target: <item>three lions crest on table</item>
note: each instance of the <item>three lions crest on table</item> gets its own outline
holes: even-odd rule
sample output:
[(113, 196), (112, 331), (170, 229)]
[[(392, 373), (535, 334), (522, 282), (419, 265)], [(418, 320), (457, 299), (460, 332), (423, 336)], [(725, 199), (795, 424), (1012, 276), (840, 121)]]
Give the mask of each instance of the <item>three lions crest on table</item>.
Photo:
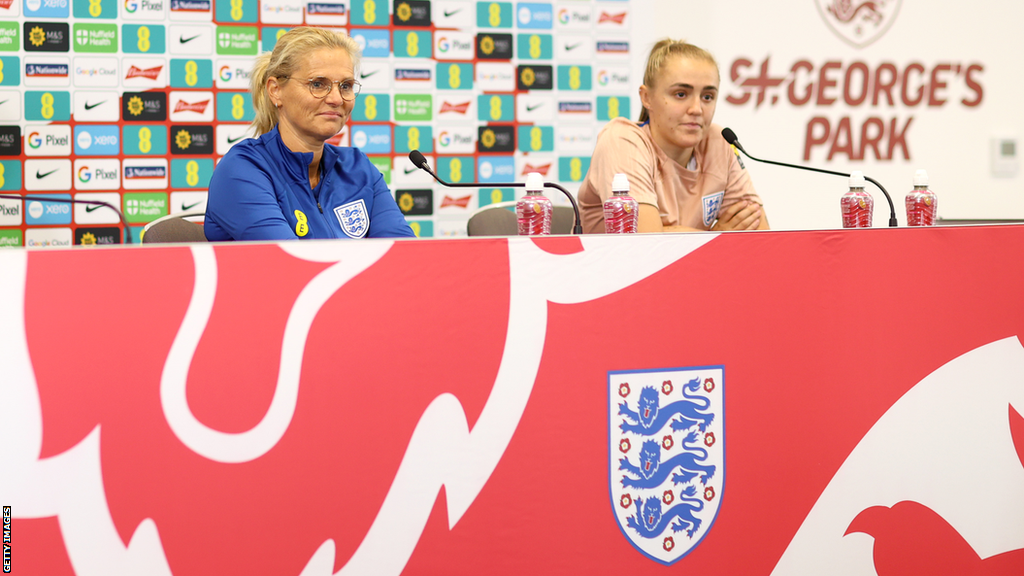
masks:
[(609, 372), (609, 476), (611, 504), (620, 528), (636, 549), (653, 560), (668, 565), (683, 557), (699, 544), (710, 528), (718, 512), (724, 478), (723, 366), (711, 367)]

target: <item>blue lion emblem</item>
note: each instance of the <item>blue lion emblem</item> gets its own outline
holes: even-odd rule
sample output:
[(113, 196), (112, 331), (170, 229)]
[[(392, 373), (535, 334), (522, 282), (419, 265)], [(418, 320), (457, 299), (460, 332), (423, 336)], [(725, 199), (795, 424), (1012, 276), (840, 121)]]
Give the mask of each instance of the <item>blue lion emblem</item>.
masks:
[(637, 411), (631, 410), (625, 402), (619, 404), (618, 414), (633, 422), (624, 422), (619, 426), (623, 431), (635, 433), (639, 435), (649, 435), (657, 433), (668, 420), (678, 415), (678, 420), (672, 421), (671, 428), (675, 431), (685, 430), (696, 425), (702, 433), (714, 421), (714, 414), (705, 412), (710, 406), (710, 400), (702, 396), (688, 394), (688, 392), (697, 392), (700, 388), (700, 378), (693, 378), (682, 387), (682, 394), (686, 400), (676, 401), (661, 408), (659, 394), (656, 388), (649, 386), (643, 388), (640, 393)]
[[(715, 475), (716, 466), (703, 464), (708, 459), (708, 452), (702, 448), (689, 445), (697, 440), (697, 431), (691, 431), (683, 441), (684, 451), (662, 463), (661, 460), (662, 447), (656, 440), (648, 440), (644, 442), (639, 453), (640, 465), (635, 467), (625, 456), (619, 460), (619, 470), (624, 470), (635, 477), (623, 476), (621, 481), (624, 488), (658, 488), (672, 472), (672, 484), (687, 484), (700, 474), (701, 483), (705, 485)], [(673, 471), (678, 468), (679, 474)]]
[(704, 507), (704, 502), (696, 498), (688, 498), (696, 493), (696, 487), (690, 486), (683, 490), (680, 499), (680, 503), (663, 513), (661, 499), (653, 496), (641, 501), (635, 500), (636, 514), (627, 518), (627, 525), (644, 538), (655, 538), (660, 536), (671, 523), (672, 532), (676, 533), (686, 530), (687, 535), (692, 538), (694, 533), (698, 530), (702, 522), (700, 518), (695, 517), (693, 513), (700, 512)]

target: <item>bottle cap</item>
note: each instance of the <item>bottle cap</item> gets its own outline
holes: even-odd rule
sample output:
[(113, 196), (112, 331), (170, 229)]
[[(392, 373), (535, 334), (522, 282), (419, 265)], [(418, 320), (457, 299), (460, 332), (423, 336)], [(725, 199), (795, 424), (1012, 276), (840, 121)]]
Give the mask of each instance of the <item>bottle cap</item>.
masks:
[(536, 172), (532, 172), (527, 174), (525, 185), (526, 192), (542, 192), (544, 187), (543, 182), (543, 178), (541, 174)]
[(850, 173), (849, 184), (850, 188), (866, 188), (866, 183), (862, 171), (854, 171)]
[(626, 174), (620, 173), (616, 173), (613, 178), (612, 187), (612, 192), (629, 192), (629, 183)]
[(917, 169), (914, 175), (913, 182), (913, 186), (928, 186), (928, 176), (926, 170), (922, 169)]

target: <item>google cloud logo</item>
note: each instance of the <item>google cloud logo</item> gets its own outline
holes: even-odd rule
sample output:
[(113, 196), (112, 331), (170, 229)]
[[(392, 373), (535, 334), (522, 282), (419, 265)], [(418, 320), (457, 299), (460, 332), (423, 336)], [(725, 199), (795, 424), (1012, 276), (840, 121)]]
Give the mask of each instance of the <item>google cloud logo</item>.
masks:
[(42, 139), (38, 132), (31, 132), (28, 137), (29, 141), (29, 146), (34, 149), (38, 149), (42, 144)]
[(233, 76), (229, 66), (222, 66), (219, 71), (219, 76), (222, 81), (227, 82), (231, 80)]
[(90, 181), (92, 176), (91, 172), (87, 166), (82, 166), (78, 172), (78, 181), (85, 183)]

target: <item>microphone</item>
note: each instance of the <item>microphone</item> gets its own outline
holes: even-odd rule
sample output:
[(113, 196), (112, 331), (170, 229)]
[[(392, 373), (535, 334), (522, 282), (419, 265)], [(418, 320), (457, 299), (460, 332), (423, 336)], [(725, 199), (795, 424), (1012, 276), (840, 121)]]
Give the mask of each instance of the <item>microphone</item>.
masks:
[[(525, 183), (482, 183), (478, 182), (462, 183), (448, 183), (438, 177), (430, 168), (423, 154), (416, 150), (409, 152), (409, 159), (416, 167), (425, 171), (432, 176), (433, 179), (445, 187), (473, 187), (477, 188), (484, 187), (525, 187)], [(580, 214), (577, 202), (570, 192), (556, 183), (548, 182), (543, 182), (544, 188), (553, 188), (561, 191), (569, 200), (574, 211), (574, 218), (573, 235), (582, 235), (582, 227)]]
[[(851, 174), (797, 165), (789, 164), (756, 158), (749, 154), (739, 142), (738, 138), (734, 132), (729, 128), (722, 129), (722, 136), (729, 144), (734, 146), (750, 159), (759, 162), (781, 166), (828, 174), (847, 177)], [(889, 226), (894, 227), (898, 226), (893, 202), (889, 194), (883, 186), (877, 181), (869, 177), (865, 176), (865, 180), (869, 181), (882, 191), (890, 207), (890, 213)]]
[(34, 200), (38, 201), (74, 204), (103, 205), (114, 211), (118, 216), (120, 221), (123, 225), (125, 233), (126, 243), (131, 245), (132, 239), (130, 228), (122, 212), (109, 203), (103, 201), (56, 198), (52, 198), (44, 195), (38, 198), (29, 198), (24, 196), (16, 195), (0, 194), (0, 198), (20, 200), (26, 202)]

